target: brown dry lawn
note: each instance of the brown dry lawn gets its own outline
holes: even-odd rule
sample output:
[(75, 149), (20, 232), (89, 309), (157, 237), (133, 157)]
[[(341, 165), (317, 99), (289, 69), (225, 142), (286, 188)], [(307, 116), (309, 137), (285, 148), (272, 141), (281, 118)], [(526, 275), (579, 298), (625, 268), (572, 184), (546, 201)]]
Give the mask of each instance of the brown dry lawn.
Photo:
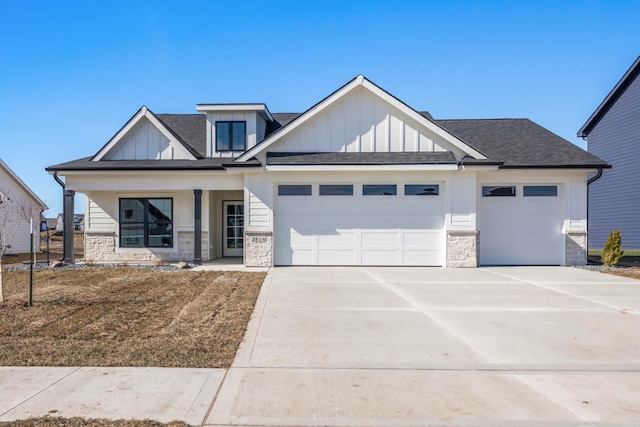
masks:
[(265, 274), (241, 272), (160, 272), (124, 267), (120, 268), (94, 268), (83, 270), (51, 270), (34, 272), (34, 307), (27, 307), (29, 272), (4, 272), (6, 302), (0, 306), (0, 366), (135, 366), (225, 368), (230, 366), (247, 324)]
[(614, 270), (610, 270), (606, 271), (606, 273), (614, 275), (622, 276), (631, 278), (638, 279), (640, 280), (640, 268), (638, 267), (634, 267), (632, 268), (618, 269)]
[(175, 421), (168, 423), (164, 423), (147, 420), (118, 420), (96, 419), (72, 418), (48, 417), (40, 417), (23, 420), (19, 420), (10, 422), (0, 422), (0, 426), (5, 427), (189, 427), (186, 423)]

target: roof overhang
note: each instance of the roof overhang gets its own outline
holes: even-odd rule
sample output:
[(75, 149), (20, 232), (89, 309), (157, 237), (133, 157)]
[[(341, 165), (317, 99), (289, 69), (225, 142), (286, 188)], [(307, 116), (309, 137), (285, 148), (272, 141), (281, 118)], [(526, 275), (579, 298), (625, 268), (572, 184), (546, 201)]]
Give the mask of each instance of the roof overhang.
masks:
[(274, 120), (265, 103), (225, 103), (223, 104), (196, 104), (196, 110), (204, 113), (213, 112), (229, 112), (250, 111), (254, 111), (261, 115), (264, 119), (270, 122)]
[(265, 168), (267, 171), (280, 172), (287, 171), (295, 172), (308, 171), (312, 172), (325, 171), (332, 171), (336, 172), (343, 171), (445, 171), (458, 170), (458, 164), (407, 164), (403, 165), (394, 164), (390, 165), (266, 165)]
[(170, 142), (173, 146), (183, 154), (187, 159), (196, 159), (197, 155), (188, 148), (185, 143), (178, 138), (163, 122), (156, 117), (154, 113), (145, 106), (142, 106), (138, 111), (98, 152), (90, 161), (101, 161), (109, 151), (121, 140), (125, 137), (132, 128), (144, 118), (148, 119)]
[(640, 74), (640, 55), (623, 76), (605, 98), (582, 127), (578, 130), (577, 137), (586, 138), (591, 131), (615, 103), (617, 100)]
[(30, 197), (45, 210), (49, 208), (19, 177), (5, 162), (0, 159), (0, 169), (3, 169), (16, 184)]

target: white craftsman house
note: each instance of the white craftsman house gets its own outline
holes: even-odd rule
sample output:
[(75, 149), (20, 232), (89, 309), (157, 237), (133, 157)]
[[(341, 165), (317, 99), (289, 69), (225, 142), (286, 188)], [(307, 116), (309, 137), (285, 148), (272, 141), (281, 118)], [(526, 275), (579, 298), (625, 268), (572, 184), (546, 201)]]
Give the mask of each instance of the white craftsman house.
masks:
[(0, 205), (0, 246), (5, 242), (6, 246), (5, 254), (30, 253), (31, 224), (29, 219), (33, 219), (34, 251), (40, 251), (40, 231), (41, 212), (47, 209), (46, 204), (18, 177), (16, 173), (9, 168), (7, 164), (0, 159)]
[(51, 174), (64, 177), (67, 201), (77, 192), (85, 193), (85, 259), (94, 262), (177, 261), (182, 260), (200, 262), (221, 257), (242, 257), (247, 266), (296, 265), (398, 265), (472, 267), (479, 265), (516, 264), (574, 265), (586, 263), (587, 176), (608, 167), (606, 163), (527, 119), (465, 120), (435, 120), (427, 112), (418, 112), (361, 75), (356, 77), (302, 114), (272, 114), (264, 104), (198, 104), (198, 114), (154, 114), (144, 106), (93, 156), (46, 168)]

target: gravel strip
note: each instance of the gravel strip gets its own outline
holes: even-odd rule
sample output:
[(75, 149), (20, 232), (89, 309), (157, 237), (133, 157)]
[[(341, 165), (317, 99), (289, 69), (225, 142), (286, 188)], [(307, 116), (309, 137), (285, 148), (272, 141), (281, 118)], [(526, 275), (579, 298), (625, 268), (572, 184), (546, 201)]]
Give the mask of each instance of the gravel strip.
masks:
[[(98, 269), (121, 268), (132, 268), (153, 271), (166, 271), (164, 272), (178, 271), (182, 270), (175, 265), (169, 264), (164, 265), (142, 264), (95, 264), (91, 265), (85, 264), (69, 264), (58, 267), (54, 270), (79, 270)], [(29, 271), (31, 265), (27, 264), (16, 264), (4, 268), (4, 271)], [(41, 271), (50, 270), (49, 264), (45, 262), (41, 263), (39, 262), (34, 265), (34, 271)]]

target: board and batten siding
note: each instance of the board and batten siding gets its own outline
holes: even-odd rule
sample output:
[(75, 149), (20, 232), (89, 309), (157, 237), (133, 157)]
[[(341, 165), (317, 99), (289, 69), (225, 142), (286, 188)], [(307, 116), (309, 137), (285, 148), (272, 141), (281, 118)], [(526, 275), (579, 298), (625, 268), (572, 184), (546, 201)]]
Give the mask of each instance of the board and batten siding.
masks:
[(147, 119), (143, 118), (136, 124), (118, 144), (105, 155), (104, 160), (147, 160), (188, 159), (181, 151), (174, 148), (168, 138), (164, 135)]
[(215, 123), (219, 121), (242, 121), (246, 122), (246, 150), (250, 149), (263, 139), (266, 127), (264, 120), (254, 111), (242, 111), (237, 112), (223, 111), (219, 112), (207, 112), (207, 156), (212, 157), (236, 157), (244, 151), (232, 151), (216, 152), (216, 128)]
[(640, 197), (638, 197), (638, 187), (640, 179), (640, 77), (637, 77), (606, 113), (588, 135), (588, 151), (612, 165), (612, 169), (605, 172), (601, 178), (589, 186), (589, 243), (591, 248), (598, 249), (603, 247), (608, 237), (609, 232), (616, 228), (621, 228), (622, 244), (625, 249), (640, 249)]
[(282, 139), (272, 151), (291, 152), (420, 152), (445, 151), (441, 145), (449, 145), (417, 122), (385, 102), (375, 97), (365, 90), (361, 89), (349, 94)]

